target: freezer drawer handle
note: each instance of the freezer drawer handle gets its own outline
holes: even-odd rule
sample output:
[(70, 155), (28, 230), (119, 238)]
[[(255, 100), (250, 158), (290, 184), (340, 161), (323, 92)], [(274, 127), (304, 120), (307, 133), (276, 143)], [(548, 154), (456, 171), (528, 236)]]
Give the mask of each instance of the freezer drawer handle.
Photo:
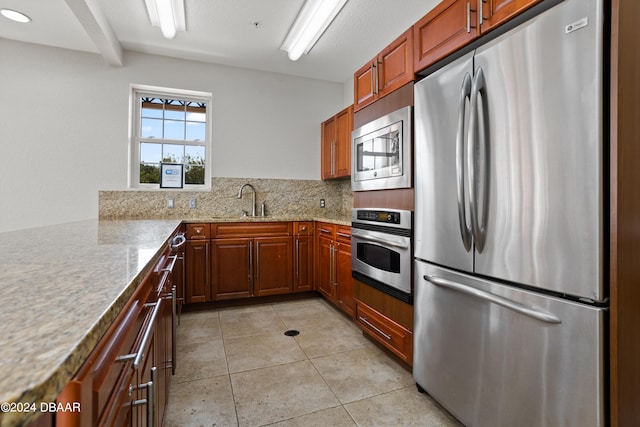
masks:
[(426, 275), (422, 277), (427, 281), (435, 285), (453, 290), (472, 296), (495, 303), (513, 311), (547, 323), (560, 324), (561, 320), (556, 316), (538, 309), (532, 308), (509, 299), (469, 286), (458, 283), (445, 279)]

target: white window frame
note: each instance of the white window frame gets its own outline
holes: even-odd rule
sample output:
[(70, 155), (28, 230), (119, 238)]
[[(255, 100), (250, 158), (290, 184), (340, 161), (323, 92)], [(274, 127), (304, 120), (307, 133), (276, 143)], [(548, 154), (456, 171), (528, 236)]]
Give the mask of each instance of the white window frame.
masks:
[[(159, 184), (140, 183), (140, 144), (151, 139), (140, 137), (141, 117), (139, 98), (143, 96), (181, 100), (205, 102), (207, 106), (206, 111), (206, 124), (205, 141), (199, 142), (184, 140), (157, 140), (184, 145), (199, 145), (205, 147), (205, 180), (204, 185), (192, 184), (184, 184), (183, 190), (192, 191), (210, 191), (211, 187), (212, 151), (211, 137), (212, 133), (212, 94), (208, 92), (193, 91), (136, 84), (130, 84), (129, 145), (128, 188), (133, 189), (156, 190), (167, 190), (160, 188)], [(181, 189), (171, 189), (175, 191)]]

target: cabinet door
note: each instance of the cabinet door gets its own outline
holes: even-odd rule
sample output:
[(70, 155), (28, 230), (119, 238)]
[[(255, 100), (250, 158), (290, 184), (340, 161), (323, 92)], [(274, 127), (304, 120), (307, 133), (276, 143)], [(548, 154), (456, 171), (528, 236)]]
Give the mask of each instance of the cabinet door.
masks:
[(294, 292), (301, 292), (313, 290), (313, 240), (312, 236), (300, 236), (295, 238), (294, 259)]
[(195, 241), (187, 241), (185, 251), (185, 303), (193, 303), (211, 301), (211, 296), (210, 273), (209, 262), (210, 240), (197, 240)]
[(323, 180), (333, 178), (335, 173), (334, 168), (334, 160), (336, 145), (336, 122), (335, 117), (333, 117), (322, 123), (321, 128), (321, 179)]
[(383, 96), (397, 89), (407, 83), (414, 80), (413, 55), (413, 27), (411, 27), (381, 52), (378, 57), (378, 88), (379, 96)]
[(328, 232), (323, 232), (324, 228), (320, 225), (317, 245), (316, 284), (317, 290), (330, 300), (333, 300), (333, 283), (334, 279), (333, 270), (333, 242), (332, 233)]
[(335, 255), (336, 295), (336, 304), (346, 313), (352, 317), (354, 316), (355, 308), (354, 292), (351, 265), (351, 245), (349, 244), (337, 242), (336, 246)]
[(253, 292), (252, 285), (252, 271), (250, 267), (253, 254), (253, 239), (240, 238), (238, 239), (212, 239), (212, 250), (211, 267), (213, 272), (212, 277), (213, 300), (221, 300), (239, 298), (246, 298), (252, 296)]
[(371, 62), (366, 64), (354, 73), (354, 111), (357, 111), (375, 100), (375, 95), (377, 92), (376, 84), (377, 70), (377, 58)]
[(334, 161), (334, 177), (338, 178), (345, 177), (349, 177), (351, 174), (351, 133), (353, 129), (353, 106), (350, 106), (339, 113), (336, 117), (336, 143)]
[(254, 277), (254, 296), (262, 296), (278, 294), (291, 293), (293, 289), (293, 283), (292, 279), (293, 265), (292, 259), (293, 253), (292, 237), (266, 237), (266, 238), (254, 238), (254, 255), (253, 259)]
[(481, 12), (481, 24), (480, 28), (482, 33), (484, 33), (509, 19), (514, 17), (530, 7), (541, 1), (542, 0), (478, 0), (479, 5)]
[(420, 71), (470, 42), (479, 36), (479, 32), (477, 23), (476, 2), (481, 0), (444, 0), (428, 13), (414, 25), (414, 69), (416, 73)]

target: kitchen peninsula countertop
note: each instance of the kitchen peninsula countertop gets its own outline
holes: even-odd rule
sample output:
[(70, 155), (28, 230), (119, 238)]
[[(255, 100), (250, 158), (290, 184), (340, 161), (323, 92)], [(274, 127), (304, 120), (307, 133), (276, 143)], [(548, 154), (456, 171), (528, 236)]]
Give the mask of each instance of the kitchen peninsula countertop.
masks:
[[(54, 402), (58, 394), (84, 362), (152, 266), (152, 261), (160, 255), (172, 234), (180, 224), (181, 220), (121, 220), (107, 221), (89, 220), (10, 232), (0, 233), (0, 257), (2, 264), (0, 271), (0, 323), (3, 329), (0, 339), (0, 403), (14, 402), (35, 403), (36, 410), (40, 409), (41, 402)], [(0, 427), (19, 425), (34, 412), (25, 411), (0, 413)]]
[[(268, 217), (208, 217), (187, 219), (123, 220), (89, 220), (9, 232), (0, 233), (0, 257), (2, 264), (0, 271), (0, 305), (0, 324), (4, 329), (0, 337), (0, 403), (18, 402), (31, 403), (39, 410), (41, 402), (54, 402), (58, 394), (84, 362), (140, 283), (153, 266), (153, 262), (164, 250), (169, 238), (181, 223), (208, 222), (323, 221), (341, 225), (351, 225), (347, 219), (266, 216)], [(0, 412), (0, 427), (20, 425), (34, 412)]]

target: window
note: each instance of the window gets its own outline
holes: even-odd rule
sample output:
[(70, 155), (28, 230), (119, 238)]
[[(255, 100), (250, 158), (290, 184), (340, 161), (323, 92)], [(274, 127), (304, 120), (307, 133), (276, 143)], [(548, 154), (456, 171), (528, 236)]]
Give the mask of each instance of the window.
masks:
[(130, 171), (129, 186), (133, 188), (160, 188), (160, 163), (178, 163), (184, 165), (184, 189), (210, 189), (210, 152), (211, 94), (207, 93), (143, 86), (132, 86), (132, 111)]

